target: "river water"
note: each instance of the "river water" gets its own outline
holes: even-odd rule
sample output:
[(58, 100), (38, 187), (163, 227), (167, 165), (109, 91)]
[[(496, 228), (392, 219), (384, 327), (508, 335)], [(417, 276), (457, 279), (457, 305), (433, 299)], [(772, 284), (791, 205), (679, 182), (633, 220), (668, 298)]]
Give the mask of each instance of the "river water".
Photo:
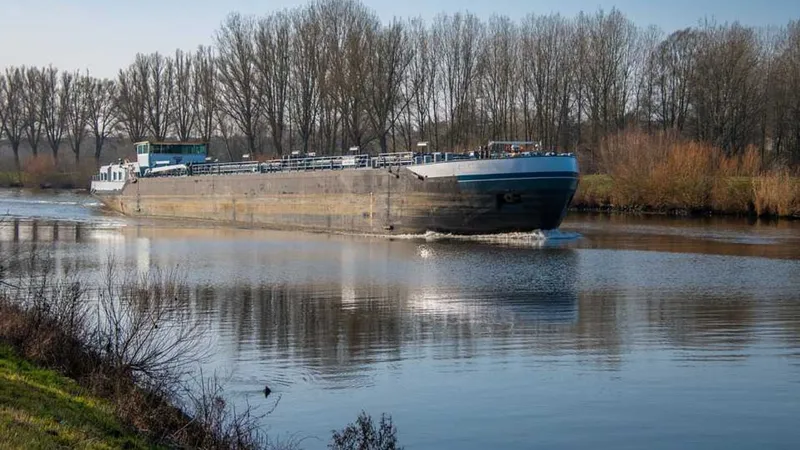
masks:
[[(205, 368), (225, 373), (229, 398), (271, 411), (262, 422), (273, 437), (301, 436), (303, 448), (324, 448), (331, 431), (353, 421), (360, 411), (392, 414), (402, 444), (410, 449), (637, 448), (797, 448), (800, 431), (800, 222), (749, 223), (743, 219), (691, 219), (571, 214), (559, 232), (466, 240), (432, 235), (392, 239), (250, 230), (136, 220), (105, 214), (96, 202), (78, 194), (42, 195), (9, 191), (0, 192), (0, 251), (7, 252), (34, 243), (61, 262), (99, 269), (110, 254), (122, 259), (130, 270), (179, 265), (186, 268), (193, 292), (190, 309), (205, 320), (212, 355)], [(276, 393), (265, 400), (261, 391), (266, 383)]]

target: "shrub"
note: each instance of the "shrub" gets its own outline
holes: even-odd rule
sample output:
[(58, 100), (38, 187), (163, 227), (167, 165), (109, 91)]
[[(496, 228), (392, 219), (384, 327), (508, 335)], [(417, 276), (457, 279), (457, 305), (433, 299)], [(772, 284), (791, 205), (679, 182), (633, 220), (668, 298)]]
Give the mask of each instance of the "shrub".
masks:
[[(751, 146), (740, 155), (729, 155), (713, 145), (683, 140), (669, 133), (648, 134), (636, 131), (628, 131), (606, 137), (601, 143), (599, 154), (599, 169), (602, 174), (583, 178), (592, 182), (580, 188), (574, 203), (584, 206), (603, 206), (604, 196), (616, 208), (650, 209), (662, 211), (715, 211), (729, 213), (744, 213), (755, 212), (760, 215), (773, 215), (788, 216), (800, 214), (800, 203), (797, 180), (787, 169), (769, 170), (762, 165), (762, 156), (756, 148)], [(602, 176), (610, 176), (610, 182), (599, 183)]]
[(403, 449), (397, 445), (396, 429), (392, 422), (391, 417), (382, 414), (378, 428), (376, 429), (371, 416), (362, 411), (358, 417), (356, 423), (350, 424), (340, 431), (334, 431), (333, 435), (328, 447), (334, 450), (390, 450)]
[[(179, 400), (177, 394), (185, 392), (182, 378), (202, 358), (199, 321), (181, 314), (180, 302), (186, 299), (186, 290), (177, 271), (155, 271), (136, 276), (120, 276), (110, 259), (102, 289), (90, 289), (79, 281), (74, 272), (56, 273), (52, 260), (32, 251), (28, 256), (2, 261), (1, 267), (13, 266), (15, 275), (12, 279), (4, 268), (0, 273), (0, 339), (16, 348), (23, 357), (49, 368), (53, 368), (74, 379), (98, 396), (110, 400), (120, 418), (149, 434), (155, 442), (173, 443), (192, 448), (225, 449), (251, 449), (266, 448), (255, 432), (249, 410), (237, 412), (223, 402), (216, 407), (229, 422), (225, 427), (210, 426), (209, 422), (192, 418), (174, 406)], [(218, 400), (202, 390), (195, 400), (207, 403)], [(96, 299), (90, 296), (91, 291), (98, 293)], [(232, 442), (230, 435), (238, 436)]]
[(752, 185), (755, 209), (758, 214), (763, 215), (767, 214), (785, 216), (800, 215), (800, 186), (795, 178), (791, 176), (788, 170), (784, 169), (763, 174), (753, 178)]

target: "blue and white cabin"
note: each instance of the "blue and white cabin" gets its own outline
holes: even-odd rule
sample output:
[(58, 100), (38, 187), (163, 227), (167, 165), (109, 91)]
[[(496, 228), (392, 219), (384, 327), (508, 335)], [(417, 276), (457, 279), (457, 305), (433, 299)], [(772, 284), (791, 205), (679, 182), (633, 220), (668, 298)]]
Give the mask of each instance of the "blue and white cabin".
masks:
[(140, 174), (144, 174), (148, 169), (183, 164), (198, 164), (206, 162), (208, 154), (208, 145), (204, 142), (160, 142), (142, 141), (134, 144), (136, 148), (137, 158)]

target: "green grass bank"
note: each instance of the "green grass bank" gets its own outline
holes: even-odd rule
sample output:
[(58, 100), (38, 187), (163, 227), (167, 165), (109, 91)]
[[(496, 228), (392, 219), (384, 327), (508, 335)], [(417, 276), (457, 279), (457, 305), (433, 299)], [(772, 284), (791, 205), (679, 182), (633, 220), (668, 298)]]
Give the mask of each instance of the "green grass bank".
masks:
[(162, 448), (149, 443), (129, 427), (124, 426), (115, 414), (111, 404), (90, 394), (74, 381), (50, 370), (40, 368), (18, 357), (11, 347), (0, 343), (0, 449), (45, 449), (64, 448), (87, 449), (139, 449)]

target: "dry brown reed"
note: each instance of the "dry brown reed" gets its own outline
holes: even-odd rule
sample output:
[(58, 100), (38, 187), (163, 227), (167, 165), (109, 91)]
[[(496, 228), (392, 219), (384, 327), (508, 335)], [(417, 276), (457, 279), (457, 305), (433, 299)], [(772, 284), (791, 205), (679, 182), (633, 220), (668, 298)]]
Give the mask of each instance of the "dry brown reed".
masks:
[(754, 200), (754, 205), (756, 213), (760, 215), (795, 216), (800, 216), (800, 184), (796, 177), (792, 177), (789, 171), (785, 169), (783, 169), (760, 174), (752, 179), (752, 189)]
[(762, 165), (762, 156), (755, 147), (750, 147), (740, 154), (730, 155), (709, 144), (683, 140), (670, 133), (651, 134), (634, 131), (628, 131), (607, 137), (600, 145), (598, 171), (602, 174), (584, 177), (575, 200), (576, 205), (586, 207), (608, 207), (627, 210), (680, 211), (689, 212), (708, 212), (789, 216), (800, 215), (800, 194), (797, 178), (786, 168), (774, 170)]
[(57, 164), (52, 156), (47, 154), (36, 155), (24, 159), (20, 171), (5, 166), (0, 169), (0, 186), (13, 187), (66, 189), (83, 188), (88, 187), (91, 177), (95, 173), (96, 169), (91, 161), (78, 164), (71, 160), (59, 160)]

